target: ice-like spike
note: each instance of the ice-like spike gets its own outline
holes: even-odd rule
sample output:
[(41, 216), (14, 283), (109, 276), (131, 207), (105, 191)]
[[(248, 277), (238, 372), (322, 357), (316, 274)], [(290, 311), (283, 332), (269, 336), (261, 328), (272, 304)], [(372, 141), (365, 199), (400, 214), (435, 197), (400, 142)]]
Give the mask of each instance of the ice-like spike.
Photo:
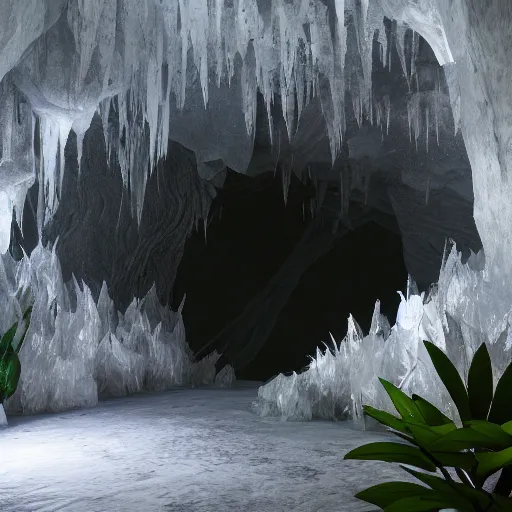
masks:
[[(83, 150), (83, 143), (85, 135), (91, 124), (95, 111), (90, 112), (86, 113), (74, 120), (72, 127), (76, 135), (77, 139), (77, 155), (78, 169), (80, 174), (81, 167), (81, 163)], [(62, 151), (61, 157), (63, 162), (64, 155)], [(62, 175), (61, 178), (62, 181)]]
[(406, 78), (409, 90), (410, 92), (411, 88), (410, 79), (407, 68), (405, 52), (405, 39), (406, 33), (408, 29), (407, 25), (397, 22), (395, 43), (397, 51), (401, 65), (404, 77)]
[(372, 93), (371, 101), (369, 101), (369, 108), (368, 119), (370, 123), (371, 126), (374, 126), (374, 118), (373, 120), (374, 114), (374, 106), (375, 100)]
[(406, 300), (403, 295), (400, 291), (399, 294), (403, 301), (407, 301), (411, 300), (411, 297), (416, 296), (420, 296), (416, 282), (414, 280), (411, 275), (408, 275), (406, 293)]
[(59, 123), (58, 147), (59, 149), (59, 182), (57, 192), (60, 195), (62, 188), (65, 166), (65, 148), (68, 137), (71, 130), (71, 122), (66, 122), (64, 125)]
[(272, 148), (274, 145), (274, 127), (272, 113), (271, 108), (271, 100), (269, 95), (266, 99), (266, 104), (267, 116), (269, 131), (270, 141)]
[(293, 164), (293, 156), (290, 165), (283, 165), (281, 169), (282, 185), (284, 202), (285, 206), (287, 205), (288, 195), (291, 181), (291, 177)]
[(186, 292), (183, 296), (182, 300), (178, 309), (178, 310), (177, 314), (181, 316), (183, 311), (186, 300), (187, 294), (186, 296)]
[(2, 149), (1, 162), (7, 162), (12, 161), (12, 146), (14, 119), (14, 92), (13, 85), (9, 79), (6, 79), (1, 88), (2, 111), (0, 115), (1, 128), (2, 132), (1, 136), (2, 144)]
[(434, 113), (435, 115), (435, 122), (436, 138), (437, 144), (439, 147), (439, 101), (437, 93), (436, 95), (436, 100)]
[(457, 135), (457, 133), (461, 127), (461, 101), (460, 90), (459, 75), (455, 63), (448, 63), (443, 68), (450, 98), (454, 123), (455, 135)]
[(207, 238), (206, 234), (207, 234), (208, 219), (210, 213), (211, 201), (207, 199), (206, 195), (202, 195), (201, 198), (201, 217), (203, 221), (205, 242), (206, 243)]
[(396, 21), (392, 21), (391, 28), (389, 37), (388, 50), (387, 49), (388, 57), (388, 71), (391, 72), (392, 64), (392, 52), (393, 48), (396, 44)]
[(278, 135), (278, 152), (276, 161), (274, 169), (274, 178), (276, 175), (280, 160), (281, 144), (281, 131), (279, 128)]
[(372, 317), (371, 325), (370, 330), (370, 335), (377, 335), (380, 329), (380, 300), (375, 301), (374, 311)]
[(337, 22), (338, 36), (338, 40), (341, 47), (340, 50), (340, 63), (342, 70), (345, 65), (346, 43), (347, 34), (345, 26), (345, 0), (335, 0), (335, 10)]
[(429, 108), (427, 104), (426, 108), (425, 117), (425, 129), (426, 151), (428, 154), (429, 146)]
[(409, 135), (409, 139), (412, 144), (412, 114), (411, 105), (409, 101), (407, 103), (407, 113), (408, 121)]
[(418, 149), (418, 140), (420, 135), (421, 107), (420, 95), (418, 93), (414, 93), (409, 96), (407, 101), (408, 119), (412, 125), (412, 128), (414, 135), (416, 149)]
[(223, 70), (224, 54), (222, 50), (222, 20), (223, 14), (224, 0), (215, 0), (215, 17), (216, 39), (216, 44), (215, 46), (216, 50), (217, 70), (216, 68), (217, 82), (217, 87), (221, 88), (220, 87), (222, 79)]
[(419, 53), (420, 37), (419, 33), (415, 31), (413, 31), (412, 43), (411, 60), (411, 80), (414, 75), (415, 76), (417, 80), (416, 64), (416, 60), (417, 58)]
[[(54, 212), (58, 204), (58, 196), (61, 189), (64, 171), (64, 150), (67, 139), (70, 132), (72, 123), (69, 119), (52, 117), (45, 115), (40, 118), (40, 124), (42, 175), (43, 204), (46, 204), (46, 211), (45, 218), (49, 219)], [(59, 168), (57, 172), (57, 163), (59, 160)]]
[(107, 98), (100, 103), (99, 108), (99, 114), (101, 118), (102, 122), (103, 132), (108, 161), (110, 161), (111, 157), (111, 149), (109, 133), (109, 118), (112, 99), (111, 98)]
[(391, 103), (389, 95), (385, 95), (384, 97), (384, 101), (386, 112), (386, 134), (389, 135), (390, 118), (391, 110)]
[(37, 120), (36, 116), (33, 111), (30, 116), (31, 122), (31, 138), (30, 151), (32, 163), (33, 176), (36, 178), (38, 170), (36, 167), (36, 156), (35, 152), (36, 132)]

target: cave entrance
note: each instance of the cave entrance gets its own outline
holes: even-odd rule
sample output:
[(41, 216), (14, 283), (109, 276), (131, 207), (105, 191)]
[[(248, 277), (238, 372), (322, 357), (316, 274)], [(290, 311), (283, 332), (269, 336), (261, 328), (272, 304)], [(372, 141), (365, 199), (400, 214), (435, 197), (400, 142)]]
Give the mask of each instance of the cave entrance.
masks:
[[(305, 267), (281, 305), (275, 319), (269, 320), (276, 305), (271, 294), (283, 288), (279, 282), (272, 288), (272, 282), (297, 250), (313, 218), (307, 208), (315, 188), (293, 177), (285, 207), (280, 176), (269, 172), (253, 178), (229, 172), (223, 189), (212, 207), (213, 219), (208, 227), (206, 244), (201, 228), (189, 238), (178, 272), (174, 290), (174, 307), (187, 294), (183, 315), (190, 347), (196, 352), (238, 322), (239, 326), (229, 334), (232, 344), (244, 344), (253, 333), (262, 329), (268, 320), (271, 324), (263, 344), (252, 358), (235, 371), (239, 379), (264, 381), (281, 372), (301, 371), (319, 346), (330, 339), (330, 331), (338, 342), (346, 333), (348, 315), (352, 314), (364, 331), (368, 331), (375, 300), (380, 298), (383, 312), (392, 322), (400, 299), (396, 291), (403, 288), (407, 278), (400, 236), (372, 222), (367, 223), (337, 239), (325, 252)], [(244, 313), (269, 289), (270, 301), (261, 307), (256, 304), (255, 312), (244, 325)]]
[(331, 343), (330, 332), (338, 343), (346, 335), (348, 317), (351, 313), (366, 335), (369, 331), (374, 306), (377, 299), (381, 300), (381, 311), (393, 324), (400, 300), (397, 290), (403, 289), (407, 279), (407, 271), (404, 263), (401, 237), (371, 222), (339, 239), (330, 251), (315, 262), (303, 275), (297, 287), (283, 309), (266, 343), (253, 361), (240, 371), (238, 378), (250, 380), (266, 380), (279, 373), (298, 372), (311, 362), (308, 356), (314, 356), (318, 345), (325, 349), (321, 342)]

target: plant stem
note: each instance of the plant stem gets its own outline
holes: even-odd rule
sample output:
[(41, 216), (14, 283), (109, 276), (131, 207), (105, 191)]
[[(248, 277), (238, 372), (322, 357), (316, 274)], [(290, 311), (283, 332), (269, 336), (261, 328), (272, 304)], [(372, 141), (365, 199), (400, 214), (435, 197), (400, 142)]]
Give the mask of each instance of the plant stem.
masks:
[(441, 472), (449, 484), (454, 483), (456, 483), (455, 482), (449, 473), (441, 463), (427, 450), (421, 446), (418, 446), (420, 450)]
[[(420, 446), (422, 453), (432, 461), (441, 472), (445, 478), (447, 482), (454, 490), (457, 494), (463, 497), (456, 486), (456, 483), (444, 466), (431, 454), (425, 449)], [(467, 475), (466, 476), (462, 469), (456, 468), (457, 475), (463, 480), (465, 484), (475, 488), (475, 487)], [(489, 495), (489, 504), (480, 512), (484, 512), (488, 511), (495, 501)], [(459, 470), (465, 478), (464, 480), (459, 473)]]

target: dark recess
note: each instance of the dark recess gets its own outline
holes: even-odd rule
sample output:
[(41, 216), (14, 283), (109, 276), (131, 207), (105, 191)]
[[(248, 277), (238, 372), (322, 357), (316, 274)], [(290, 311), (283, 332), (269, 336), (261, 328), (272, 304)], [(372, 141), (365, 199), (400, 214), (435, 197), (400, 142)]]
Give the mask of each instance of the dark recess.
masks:
[[(202, 231), (191, 235), (187, 243), (174, 288), (174, 308), (178, 305), (185, 292), (187, 297), (183, 314), (189, 344), (194, 351), (200, 348), (240, 314), (252, 297), (262, 290), (274, 273), (278, 270), (302, 235), (311, 217), (308, 211), (303, 221), (302, 202), (307, 206), (314, 189), (293, 177), (286, 207), (283, 198), (280, 176), (269, 173), (252, 178), (229, 172), (225, 186), (213, 204), (214, 217), (208, 229), (206, 245)], [(369, 329), (375, 300), (380, 298), (383, 312), (392, 322), (398, 306), (399, 297), (396, 291), (405, 287), (407, 276), (400, 237), (372, 222), (340, 239), (330, 252), (317, 261), (303, 276), (298, 287), (283, 310), (265, 346), (254, 360), (236, 376), (241, 379), (265, 380), (280, 372), (300, 371), (309, 362), (308, 355), (314, 355), (317, 347), (330, 340), (329, 331), (339, 342), (346, 333), (348, 315), (352, 314), (365, 332)]]

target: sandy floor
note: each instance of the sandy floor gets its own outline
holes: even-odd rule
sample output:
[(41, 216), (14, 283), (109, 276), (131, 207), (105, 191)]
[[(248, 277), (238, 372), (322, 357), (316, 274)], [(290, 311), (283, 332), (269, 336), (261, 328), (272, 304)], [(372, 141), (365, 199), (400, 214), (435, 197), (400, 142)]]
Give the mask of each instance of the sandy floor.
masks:
[(353, 498), (355, 492), (378, 482), (402, 477), (401, 471), (383, 463), (343, 461), (342, 457), (349, 449), (369, 441), (382, 439), (387, 434), (363, 433), (352, 430), (347, 424), (324, 422), (282, 422), (278, 419), (258, 417), (249, 410), (258, 391), (253, 384), (244, 383), (232, 389), (177, 390), (160, 394), (143, 395), (104, 402), (94, 409), (33, 417), (10, 418), (10, 428), (0, 431), (0, 512), (53, 511), (88, 512), (229, 512), (360, 512), (376, 509)]

